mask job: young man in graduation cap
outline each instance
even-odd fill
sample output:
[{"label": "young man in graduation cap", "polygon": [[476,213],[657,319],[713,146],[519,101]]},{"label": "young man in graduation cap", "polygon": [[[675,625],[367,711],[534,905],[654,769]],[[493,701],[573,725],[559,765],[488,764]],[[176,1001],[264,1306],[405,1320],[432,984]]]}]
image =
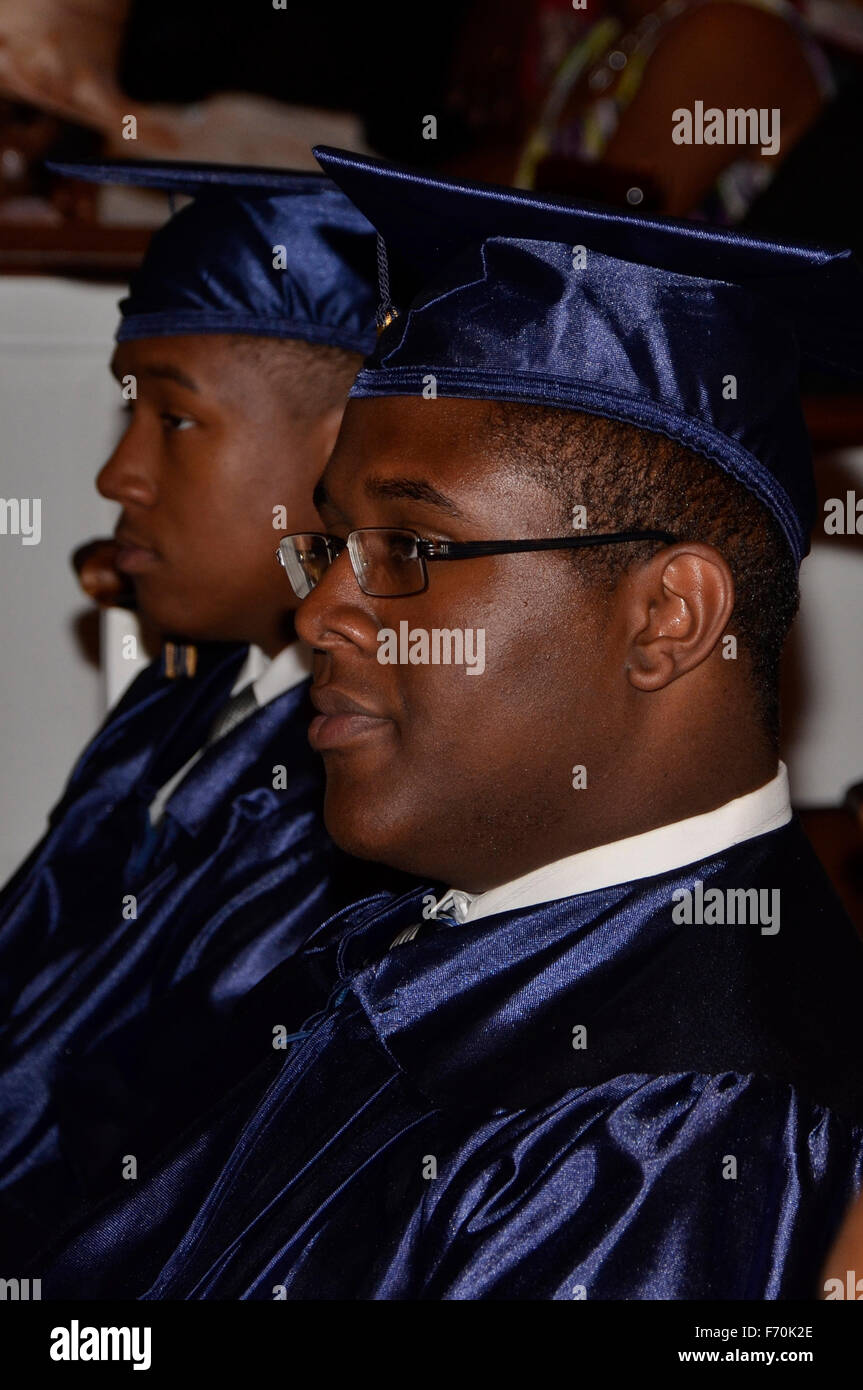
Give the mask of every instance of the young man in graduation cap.
[{"label": "young man in graduation cap", "polygon": [[[335,851],[321,823],[322,768],[307,743],[309,662],[292,630],[295,602],[275,558],[278,533],[318,524],[310,496],[335,439],[351,379],[374,340],[374,235],[344,195],[321,175],[142,163],[57,166],[74,177],[168,190],[194,199],[157,232],[124,302],[111,369],[124,386],[134,382],[127,429],[98,478],[99,491],[121,507],[111,562],[131,583],[140,615],[175,642],[134,683],[79,759],[46,833],[0,897],[0,957],[4,966],[0,1055],[0,1191],[6,1198],[0,1249],[51,1230],[76,1196],[122,1183],[124,1154],[142,1162],[204,1096],[218,1091],[243,1056],[243,1026],[226,1027],[246,992],[338,906],[362,894],[360,865]],[[177,674],[178,638],[185,644],[186,668]]]},{"label": "young man in graduation cap", "polygon": [[[325,150],[320,161],[379,229],[389,254],[393,297],[375,353],[359,375],[317,497],[326,531],[284,538],[280,551],[302,604],[297,629],[316,650],[311,741],[327,763],[326,824],[345,849],[412,872],[419,886],[354,905],[313,934],[302,955],[335,961],[330,1003],[295,1034],[284,1062],[261,1064],[272,1080],[192,1220],[171,1203],[163,1172],[91,1223],[39,1270],[48,1296],[129,1294],[151,1298],[814,1298],[822,1260],[863,1171],[863,1066],[855,1022],[863,987],[863,950],[792,813],[777,744],[777,670],[813,516],[813,480],[797,390],[800,358],[860,363],[861,272],[847,257],[756,242],[709,229],[561,204],[528,194],[450,183]],[[484,632],[485,670],[433,658],[433,636]]]}]

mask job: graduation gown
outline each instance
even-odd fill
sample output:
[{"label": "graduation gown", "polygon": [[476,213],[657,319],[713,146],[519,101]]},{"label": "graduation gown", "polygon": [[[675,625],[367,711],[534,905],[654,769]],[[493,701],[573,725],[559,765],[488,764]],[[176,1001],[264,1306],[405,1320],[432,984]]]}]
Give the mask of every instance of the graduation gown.
[{"label": "graduation gown", "polygon": [[[391,945],[403,928],[421,921],[425,887],[398,898],[383,894],[345,911],[313,935],[301,955],[306,968],[332,976],[330,996],[280,1054],[271,1047],[272,1026],[300,1009],[297,973],[258,986],[262,1066],[176,1148],[31,1268],[43,1281],[43,1296],[132,1297],[151,1299],[768,1299],[813,1297],[825,1254],[863,1173],[863,1070],[858,1023],[863,986],[863,949],[796,821],[685,868],[468,923],[426,922],[413,941]],[[780,931],[765,935],[757,925],[679,925],[672,919],[673,893],[702,888],[781,890]]]},{"label": "graduation gown", "polygon": [[206,750],[172,795],[159,826],[151,828],[148,807],[158,789],[203,745],[213,719],[226,702],[245,656],[245,646],[201,648],[198,676],[169,682],[155,662],[138,677],[79,759],[43,838],[0,896],[0,1251],[9,1258],[38,1244],[75,1205],[115,1180],[127,1153],[144,1160],[245,1065],[242,1026],[229,1027],[241,998],[278,963],[287,959],[334,909],[360,895],[361,866],[334,849],[321,822],[323,771],[306,738],[311,711],[305,681],[272,700]]}]

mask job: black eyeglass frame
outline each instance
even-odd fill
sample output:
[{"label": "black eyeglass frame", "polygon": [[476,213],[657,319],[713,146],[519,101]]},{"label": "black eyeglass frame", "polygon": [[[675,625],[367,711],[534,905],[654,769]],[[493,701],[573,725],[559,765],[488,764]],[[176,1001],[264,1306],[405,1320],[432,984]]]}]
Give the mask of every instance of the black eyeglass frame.
[{"label": "black eyeglass frame", "polygon": [[[425,561],[466,559],[485,556],[582,548],[592,546],[654,540],[669,544],[675,544],[679,537],[666,531],[656,529],[634,530],[576,536],[511,540],[457,542],[425,539],[404,527],[363,527],[350,532],[345,540],[325,533],[293,533],[283,537],[276,554],[277,561],[287,570],[281,548],[282,543],[301,537],[316,537],[324,542],[331,557],[330,566],[346,548],[349,552],[355,578],[362,591],[371,597],[408,597],[424,592],[429,585]],[[396,594],[377,593],[364,589],[354,564],[350,543],[353,537],[365,532],[388,532],[411,537],[416,545],[417,557],[421,562],[424,583],[421,587]]]}]

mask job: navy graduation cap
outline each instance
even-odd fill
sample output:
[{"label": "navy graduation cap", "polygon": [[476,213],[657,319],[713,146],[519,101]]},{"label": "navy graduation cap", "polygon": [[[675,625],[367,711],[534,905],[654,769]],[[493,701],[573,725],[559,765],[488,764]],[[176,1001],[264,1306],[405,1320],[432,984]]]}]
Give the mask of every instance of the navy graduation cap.
[{"label": "navy graduation cap", "polygon": [[194,198],[154,234],[139,270],[133,276],[130,295],[119,304],[122,317],[116,339],[207,333],[241,334],[298,339],[366,354],[375,342],[375,237],[368,223],[340,190],[322,175],[256,168],[155,161],[91,161],[76,163],[49,162],[49,168],[70,178],[157,189]]},{"label": "navy graduation cap", "polygon": [[711,459],[755,493],[779,522],[798,564],[807,551],[816,505],[810,446],[800,403],[799,377],[802,363],[841,372],[863,371],[863,271],[848,251],[833,252],[766,241],[679,220],[653,218],[498,187],[432,177],[339,150],[317,147],[317,160],[373,223],[386,249],[379,320],[387,325],[351,392],[353,398],[420,394],[432,374],[437,395],[541,404],[602,415],[661,433]]}]

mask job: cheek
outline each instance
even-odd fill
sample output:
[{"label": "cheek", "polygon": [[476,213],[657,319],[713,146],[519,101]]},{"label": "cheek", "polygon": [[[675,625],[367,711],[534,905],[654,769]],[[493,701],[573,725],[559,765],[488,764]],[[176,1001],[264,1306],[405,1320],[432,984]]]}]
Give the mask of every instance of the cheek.
[{"label": "cheek", "polygon": [[201,573],[220,576],[222,583],[237,586],[254,580],[265,585],[270,578],[276,583],[280,572],[275,558],[280,531],[274,528],[274,519],[267,492],[251,483],[241,487],[214,471],[207,479],[205,485],[178,487],[173,517],[186,562],[193,555]]},{"label": "cheek", "polygon": [[414,616],[410,628],[445,624],[459,633],[464,661],[457,665],[401,665],[396,672],[408,717],[405,729],[405,754],[413,749],[441,759],[458,751],[460,766],[481,769],[492,757],[498,767],[544,761],[545,749],[551,761],[577,736],[579,744],[590,741],[592,730],[604,723],[604,706],[609,694],[603,683],[605,660],[602,632],[589,606],[574,599],[572,584],[549,583],[543,573],[528,593],[520,581],[494,593],[475,592],[467,603],[449,606],[444,619],[439,610]]},{"label": "cheek", "polygon": [[393,636],[379,645],[380,655],[387,656],[379,675],[397,691],[397,707],[402,711],[400,756],[388,774],[397,779],[423,777],[448,766],[481,770],[499,762],[515,737],[520,744],[526,725],[533,731],[537,679],[543,680],[543,652],[536,649],[543,637],[535,625],[489,601],[477,600],[457,612],[451,606],[443,616],[438,606],[431,611],[413,604],[410,618],[389,618],[387,629]]},{"label": "cheek", "polygon": [[159,477],[158,502],[159,524],[171,538],[177,550],[177,559],[185,546],[196,546],[199,535],[205,533],[213,517],[218,517],[223,509],[222,499],[224,490],[220,475],[218,451],[208,445],[204,431],[190,431],[168,449]]},{"label": "cheek", "polygon": [[326,459],[315,446],[314,436],[305,437],[301,431],[287,427],[284,418],[280,416],[272,420],[271,427],[245,441],[237,463],[241,489],[247,501],[252,499],[271,525],[277,510],[279,514],[279,531],[286,532],[320,529],[321,523],[312,502],[312,495],[321,475]]}]

